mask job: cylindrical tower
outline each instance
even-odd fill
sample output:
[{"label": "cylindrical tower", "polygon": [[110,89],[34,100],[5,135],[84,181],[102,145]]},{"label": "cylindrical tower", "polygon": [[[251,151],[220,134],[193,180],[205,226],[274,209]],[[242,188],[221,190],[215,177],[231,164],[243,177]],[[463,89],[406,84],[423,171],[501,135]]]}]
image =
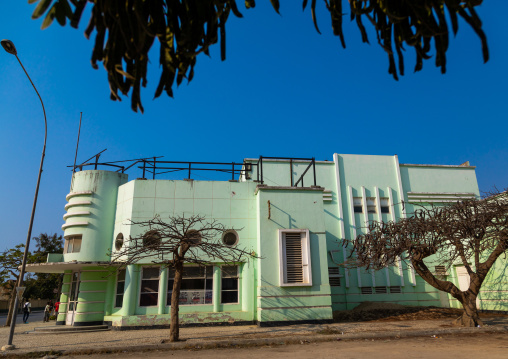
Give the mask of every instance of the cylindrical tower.
[{"label": "cylindrical tower", "polygon": [[63,226],[65,242],[64,255],[64,262],[74,261],[109,261],[111,257],[107,255],[111,248],[115,219],[118,190],[119,186],[127,182],[127,174],[101,170],[87,170],[74,173],[70,192],[66,197],[68,203],[65,207],[67,212],[64,216],[65,222]]}]

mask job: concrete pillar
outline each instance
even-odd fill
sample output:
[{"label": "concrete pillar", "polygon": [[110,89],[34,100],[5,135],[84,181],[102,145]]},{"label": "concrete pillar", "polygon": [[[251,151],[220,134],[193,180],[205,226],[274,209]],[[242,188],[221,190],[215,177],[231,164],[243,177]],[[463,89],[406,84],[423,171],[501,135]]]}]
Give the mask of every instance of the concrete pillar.
[{"label": "concrete pillar", "polygon": [[158,309],[158,314],[165,314],[166,310],[167,293],[168,289],[167,290],[168,280],[168,268],[166,267],[161,268],[159,287],[159,295],[158,300],[159,298]]},{"label": "concrete pillar", "polygon": [[139,273],[140,269],[133,265],[128,265],[126,269],[125,284],[125,288],[124,292],[122,308],[121,313],[124,316],[134,315],[135,311],[136,304],[138,300],[138,296],[137,285]]},{"label": "concrete pillar", "polygon": [[220,266],[214,266],[213,269],[213,300],[212,298],[213,304],[213,310],[214,312],[218,312],[220,311],[221,291],[221,270]]}]

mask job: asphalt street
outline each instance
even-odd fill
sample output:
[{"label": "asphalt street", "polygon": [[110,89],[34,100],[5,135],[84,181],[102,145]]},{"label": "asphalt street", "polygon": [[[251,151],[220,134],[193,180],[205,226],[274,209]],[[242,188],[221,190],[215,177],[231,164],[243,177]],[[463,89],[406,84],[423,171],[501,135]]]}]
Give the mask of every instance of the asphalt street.
[{"label": "asphalt street", "polygon": [[[29,323],[38,322],[43,322],[43,318],[44,316],[43,311],[37,311],[31,313],[28,320]],[[1,314],[0,315],[0,325],[3,326],[5,325],[7,317],[7,313],[3,313]],[[16,324],[17,325],[24,325],[23,320],[22,322],[23,317],[23,313],[17,315]]]}]

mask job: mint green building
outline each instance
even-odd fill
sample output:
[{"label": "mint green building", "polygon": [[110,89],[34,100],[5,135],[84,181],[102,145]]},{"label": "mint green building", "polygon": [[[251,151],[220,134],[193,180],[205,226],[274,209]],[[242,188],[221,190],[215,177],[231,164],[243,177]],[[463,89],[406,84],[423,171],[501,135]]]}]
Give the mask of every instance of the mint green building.
[{"label": "mint green building", "polygon": [[[205,267],[186,267],[180,300],[180,319],[182,324],[211,324],[256,323],[263,325],[332,321],[332,311],[350,309],[365,301],[386,301],[409,305],[455,306],[448,296],[429,286],[404,263],[376,272],[360,268],[346,269],[341,265],[347,258],[348,252],[342,248],[342,239],[355,237],[370,220],[397,220],[411,214],[416,203],[440,203],[479,196],[475,168],[467,163],[457,166],[399,164],[398,156],[333,155],[333,161],[316,161],[312,159],[265,158],[247,159],[237,164],[165,162],[154,158],[140,160],[129,166],[143,170],[142,177],[128,180],[127,168],[113,163],[93,164],[93,170],[86,170],[87,164],[80,165],[81,171],[74,172],[63,224],[65,243],[64,254],[49,254],[47,263],[29,266],[29,271],[65,273],[57,324],[74,325],[108,324],[118,329],[146,326],[169,326],[172,272],[149,259],[118,272],[110,264],[109,252],[121,251],[126,239],[142,234],[140,227],[130,225],[130,220],[139,221],[176,215],[198,214],[215,219],[231,229],[222,237],[226,244],[240,246],[256,253],[259,259],[251,259],[234,267],[223,267],[221,262]],[[479,296],[482,309],[506,310],[498,292],[494,287]],[[192,180],[191,172],[210,170],[212,166],[231,175],[230,180]],[[458,266],[447,270],[436,264],[436,272],[463,284],[462,269]],[[188,178],[181,180],[158,179],[170,172],[185,173]]]}]

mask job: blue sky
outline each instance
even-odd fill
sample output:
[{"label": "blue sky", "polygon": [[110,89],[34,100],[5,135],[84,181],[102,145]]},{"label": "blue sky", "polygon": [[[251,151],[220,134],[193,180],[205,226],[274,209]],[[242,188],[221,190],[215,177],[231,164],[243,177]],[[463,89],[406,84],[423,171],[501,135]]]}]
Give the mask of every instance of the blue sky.
[{"label": "blue sky", "polygon": [[[132,113],[128,97],[121,102],[111,102],[105,70],[92,70],[90,63],[93,42],[82,35],[88,19],[86,14],[78,30],[55,24],[41,31],[41,20],[30,20],[34,6],[19,0],[0,3],[0,37],[14,41],[22,61],[43,98],[48,118],[48,142],[33,235],[43,232],[62,234],[65,195],[69,192],[71,173],[67,166],[73,163],[80,111],[83,117],[78,163],[106,148],[102,160],[115,160],[162,155],[166,160],[240,162],[246,157],[271,156],[313,157],[331,160],[334,153],[389,155],[398,154],[401,163],[460,164],[468,160],[475,165],[480,191],[508,187],[507,114],[507,68],[506,25],[507,1],[486,1],[478,9],[488,37],[491,59],[483,65],[479,40],[462,21],[458,37],[451,39],[447,74],[441,75],[432,60],[425,62],[423,72],[413,73],[413,57],[409,50],[406,56],[406,74],[397,82],[387,73],[388,61],[371,32],[371,45],[361,43],[359,30],[345,18],[346,50],[342,49],[338,38],[332,35],[328,14],[319,1],[318,19],[322,36],[314,30],[309,9],[302,13],[300,1],[281,1],[281,17],[273,11],[268,0],[258,1],[255,9],[245,10],[242,4],[243,19],[230,18],[227,30],[227,61],[221,62],[217,47],[209,56],[198,57],[194,80],[188,85],[184,83],[176,90],[174,100],[165,96],[152,100],[159,74],[157,51],[152,54],[147,88],[143,89],[144,114]],[[39,100],[14,57],[2,51],[0,55],[0,172],[0,219],[3,230],[0,251],[25,241],[43,142],[43,118]]]}]

